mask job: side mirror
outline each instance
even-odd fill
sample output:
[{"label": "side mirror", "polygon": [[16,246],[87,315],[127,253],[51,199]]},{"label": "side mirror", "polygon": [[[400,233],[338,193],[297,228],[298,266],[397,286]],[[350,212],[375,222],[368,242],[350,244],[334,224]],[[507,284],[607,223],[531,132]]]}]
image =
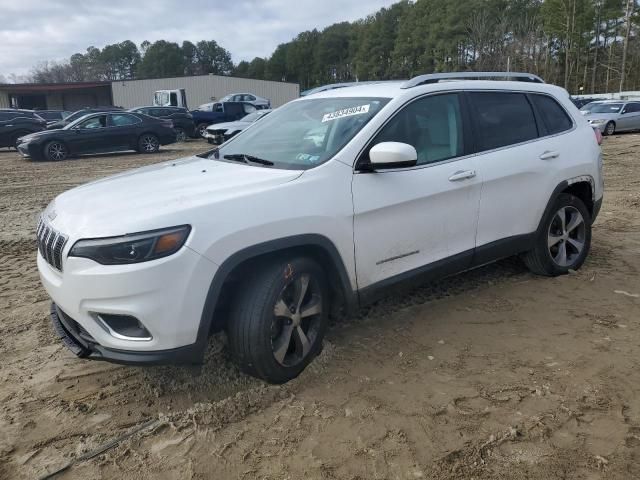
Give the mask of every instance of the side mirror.
[{"label": "side mirror", "polygon": [[405,143],[397,142],[382,142],[371,148],[369,152],[370,165],[373,170],[401,168],[411,167],[417,165],[417,151],[413,146]]}]

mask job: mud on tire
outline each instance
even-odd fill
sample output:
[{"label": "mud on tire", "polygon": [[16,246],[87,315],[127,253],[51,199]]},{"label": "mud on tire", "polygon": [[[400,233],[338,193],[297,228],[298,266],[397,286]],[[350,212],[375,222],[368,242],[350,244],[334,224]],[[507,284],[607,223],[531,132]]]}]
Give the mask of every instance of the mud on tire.
[{"label": "mud on tire", "polygon": [[239,286],[237,295],[233,302],[227,325],[227,332],[231,354],[242,370],[249,374],[275,384],[283,383],[297,377],[321,350],[322,342],[328,323],[328,299],[329,292],[325,273],[315,261],[304,256],[265,265]]},{"label": "mud on tire", "polygon": [[557,197],[550,210],[545,217],[537,235],[534,248],[523,255],[524,262],[531,272],[541,275],[554,276],[565,274],[570,270],[577,270],[582,266],[590,250],[591,236],[591,217],[584,203],[577,197],[563,192]]}]

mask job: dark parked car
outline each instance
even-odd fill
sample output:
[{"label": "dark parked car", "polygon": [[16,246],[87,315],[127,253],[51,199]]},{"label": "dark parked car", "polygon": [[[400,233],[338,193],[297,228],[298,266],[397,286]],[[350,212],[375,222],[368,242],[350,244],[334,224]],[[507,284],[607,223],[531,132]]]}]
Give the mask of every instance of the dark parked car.
[{"label": "dark parked car", "polygon": [[176,137],[171,120],[157,119],[141,114],[125,112],[103,112],[84,116],[60,129],[42,131],[22,137],[18,140],[17,148],[23,156],[38,160],[43,159],[54,161],[63,160],[72,155],[79,154],[108,152],[130,150],[136,150],[142,153],[153,153],[159,150],[159,146],[176,142]]},{"label": "dark parked car", "polygon": [[0,109],[0,147],[16,147],[18,138],[31,133],[40,131],[44,129],[46,125],[46,121],[33,111],[29,110],[5,109]]},{"label": "dark parked car", "polygon": [[166,106],[162,107],[154,106],[147,106],[143,107],[136,107],[127,111],[141,113],[156,118],[168,119],[172,121],[174,129],[176,133],[176,138],[178,142],[185,141],[187,136],[193,138],[197,137],[192,114],[187,109],[180,107],[176,107]]},{"label": "dark parked car", "polygon": [[274,110],[269,109],[262,109],[247,115],[239,121],[215,124],[207,127],[205,137],[210,144],[221,144],[228,140]]},{"label": "dark parked car", "polygon": [[198,109],[191,111],[196,127],[198,133],[202,138],[206,132],[206,127],[212,124],[239,120],[248,114],[256,111],[257,109],[253,104],[246,102],[214,102],[201,105]]},{"label": "dark parked car", "polygon": [[88,114],[95,113],[115,111],[120,111],[124,110],[120,107],[108,106],[98,107],[85,108],[74,112],[69,115],[61,120],[47,123],[47,129],[59,129],[63,127]]},{"label": "dark parked car", "polygon": [[36,110],[35,113],[37,114],[48,122],[53,122],[63,120],[73,113],[65,110]]}]

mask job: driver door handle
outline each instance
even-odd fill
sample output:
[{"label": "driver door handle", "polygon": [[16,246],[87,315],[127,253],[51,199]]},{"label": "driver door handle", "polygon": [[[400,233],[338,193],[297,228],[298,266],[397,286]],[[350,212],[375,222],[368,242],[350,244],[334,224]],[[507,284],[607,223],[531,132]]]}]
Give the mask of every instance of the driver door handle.
[{"label": "driver door handle", "polygon": [[473,178],[477,175],[475,170],[467,170],[465,171],[458,171],[451,175],[448,180],[452,182],[464,180]]},{"label": "driver door handle", "polygon": [[559,155],[559,153],[554,151],[546,151],[540,155],[539,158],[542,160],[548,160],[557,158]]}]

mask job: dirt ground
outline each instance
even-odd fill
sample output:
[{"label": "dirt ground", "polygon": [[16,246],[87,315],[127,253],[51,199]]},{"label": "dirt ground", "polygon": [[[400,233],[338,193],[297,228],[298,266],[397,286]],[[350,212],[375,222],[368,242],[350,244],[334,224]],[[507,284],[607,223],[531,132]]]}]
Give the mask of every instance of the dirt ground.
[{"label": "dirt ground", "polygon": [[207,149],[200,141],[169,148],[155,156],[115,155],[72,160],[60,163],[29,163],[12,152],[0,152],[0,453],[0,479],[42,478],[71,462],[76,462],[58,478],[185,479],[640,479],[640,165],[640,135],[631,134],[605,138],[606,197],[594,230],[592,252],[581,271],[554,280],[530,275],[516,258],[396,295],[331,326],[322,355],[297,379],[282,387],[268,386],[238,372],[228,359],[223,336],[213,338],[203,371],[169,367],[136,368],[76,359],[54,336],[48,320],[49,301],[38,280],[35,262],[34,226],[37,213],[58,193],[83,182],[134,167]]}]

